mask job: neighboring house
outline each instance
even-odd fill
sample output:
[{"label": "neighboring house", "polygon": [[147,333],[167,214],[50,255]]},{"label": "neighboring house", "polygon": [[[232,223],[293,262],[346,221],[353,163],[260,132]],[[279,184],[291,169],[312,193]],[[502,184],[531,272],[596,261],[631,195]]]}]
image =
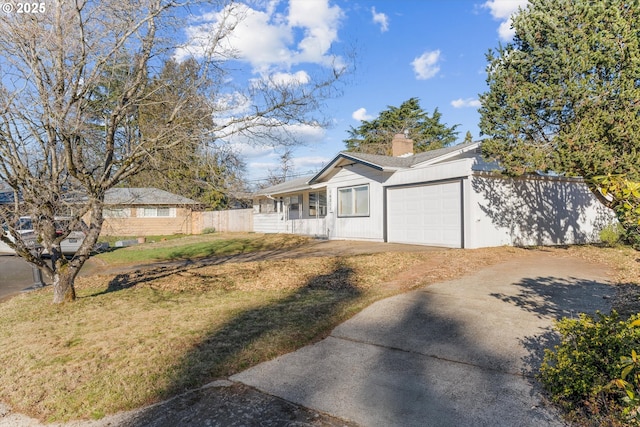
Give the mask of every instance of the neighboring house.
[{"label": "neighboring house", "polygon": [[178,234],[192,234],[193,223],[192,219],[194,211],[200,205],[197,201],[161,190],[154,188],[114,188],[107,191],[105,195],[103,214],[105,218],[102,229],[101,235],[130,236],[140,236]]},{"label": "neighboring house", "polygon": [[412,155],[412,141],[397,134],[393,144],[394,157],[341,151],[316,175],[290,181],[261,190],[254,195],[254,231],[303,234],[333,239],[365,240],[464,248],[474,248],[507,245],[556,245],[599,241],[599,231],[614,220],[615,216],[595,198],[582,180],[555,176],[531,175],[519,178],[506,178],[495,172],[497,166],[486,162],[481,158],[480,141]]}]

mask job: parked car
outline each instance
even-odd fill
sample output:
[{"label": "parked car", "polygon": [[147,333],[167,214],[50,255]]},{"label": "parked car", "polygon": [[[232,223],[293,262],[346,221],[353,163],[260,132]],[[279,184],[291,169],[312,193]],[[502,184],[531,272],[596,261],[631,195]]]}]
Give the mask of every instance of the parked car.
[{"label": "parked car", "polygon": [[[82,244],[86,236],[84,229],[87,229],[83,221],[80,226],[70,232],[70,234],[60,242],[61,252],[65,255],[74,255]],[[31,241],[34,247],[37,247],[36,235],[31,217],[26,216],[19,218],[16,228],[17,232],[25,242]],[[71,219],[66,217],[55,217],[56,233],[60,235],[66,230]],[[7,245],[0,242],[0,252],[6,252],[13,253],[14,251]],[[13,241],[13,237],[8,233],[8,229],[5,224],[2,229],[9,237]]]},{"label": "parked car", "polygon": [[[10,247],[4,242],[0,240],[0,253],[14,253],[14,250]],[[13,239],[12,238],[8,232],[8,227],[4,224],[3,223],[1,230],[2,233],[6,235],[11,239]]]}]

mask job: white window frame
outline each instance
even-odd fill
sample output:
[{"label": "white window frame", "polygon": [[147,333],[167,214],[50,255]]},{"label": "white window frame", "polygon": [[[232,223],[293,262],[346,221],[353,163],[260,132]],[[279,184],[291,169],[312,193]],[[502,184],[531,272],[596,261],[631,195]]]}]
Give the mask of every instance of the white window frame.
[{"label": "white window frame", "polygon": [[319,191],[315,192],[309,192],[309,208],[308,206],[309,213],[310,218],[325,217],[327,214],[327,196],[326,191]]},{"label": "white window frame", "polygon": [[[160,206],[144,206],[146,207],[141,207],[137,209],[137,216],[141,218],[176,218],[176,208],[172,207]],[[158,215],[159,209],[168,209],[168,215]]]},{"label": "white window frame", "polygon": [[297,195],[293,195],[285,197],[284,200],[285,205],[287,205],[290,212],[292,211],[301,212],[303,208],[303,196],[300,194],[295,194]]},{"label": "white window frame", "polygon": [[[368,183],[363,185],[360,185],[338,188],[338,217],[366,217],[370,216],[370,187]],[[367,198],[366,205],[366,212],[362,212],[358,211],[359,203],[356,190],[366,188],[366,194]],[[349,207],[351,208],[349,212],[345,211],[345,206],[343,206],[343,198],[350,198],[350,202]]]},{"label": "white window frame", "polygon": [[256,213],[261,213],[266,214],[273,213],[277,213],[277,204],[278,202],[276,200],[267,198],[262,198],[264,199],[260,199],[257,205],[257,209]]}]

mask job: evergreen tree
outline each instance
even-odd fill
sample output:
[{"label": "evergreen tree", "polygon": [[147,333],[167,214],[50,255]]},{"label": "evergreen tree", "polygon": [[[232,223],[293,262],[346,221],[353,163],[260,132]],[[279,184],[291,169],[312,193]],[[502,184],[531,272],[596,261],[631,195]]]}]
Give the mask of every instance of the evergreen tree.
[{"label": "evergreen tree", "polygon": [[[231,200],[231,194],[242,189],[242,175],[245,163],[223,145],[217,145],[212,132],[215,126],[213,119],[213,109],[204,92],[208,89],[206,85],[196,83],[204,79],[196,60],[189,59],[179,64],[171,58],[164,65],[162,70],[150,84],[148,90],[148,100],[138,110],[139,131],[144,135],[150,136],[162,133],[184,143],[167,149],[159,149],[153,152],[149,162],[145,165],[142,171],[126,180],[123,185],[134,187],[152,186],[197,200],[212,208],[226,208]],[[172,124],[168,127],[162,125],[167,122]]]},{"label": "evergreen tree", "polygon": [[465,135],[465,138],[463,142],[465,144],[474,142],[473,141],[473,137],[470,131],[467,131]]},{"label": "evergreen tree", "polygon": [[410,98],[398,107],[388,106],[377,118],[370,121],[364,121],[357,129],[352,127],[349,131],[349,139],[345,140],[347,150],[372,154],[391,155],[391,142],[395,134],[404,133],[414,141],[414,152],[421,152],[441,148],[455,142],[458,132],[454,131],[459,125],[449,127],[440,122],[441,114],[436,108],[431,116],[420,107],[418,98]]},{"label": "evergreen tree", "polygon": [[636,236],[640,215],[640,172],[640,77],[640,3],[636,0],[622,2],[614,0],[530,0],[528,6],[514,17],[515,40],[488,53],[488,91],[481,96],[481,132],[488,137],[482,145],[485,155],[500,162],[506,174],[515,175],[536,171],[548,171],[586,178],[593,192],[615,211],[632,239]]}]

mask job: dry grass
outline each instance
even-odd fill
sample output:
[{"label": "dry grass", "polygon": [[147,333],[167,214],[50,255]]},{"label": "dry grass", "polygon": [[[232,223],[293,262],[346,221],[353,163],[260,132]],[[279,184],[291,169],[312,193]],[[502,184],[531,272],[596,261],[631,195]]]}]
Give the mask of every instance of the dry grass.
[{"label": "dry grass", "polygon": [[[113,276],[93,276],[77,279],[78,297],[77,303],[53,306],[49,289],[16,297],[3,304],[0,314],[0,360],[4,372],[0,379],[0,399],[9,403],[17,411],[48,421],[98,417],[161,400],[182,391],[234,373],[323,337],[335,326],[377,299],[435,282],[454,278],[509,258],[526,256],[530,251],[504,247],[478,250],[451,250],[295,258],[196,266]],[[598,252],[576,252],[576,256],[596,256]]]},{"label": "dry grass", "polygon": [[162,240],[124,248],[118,248],[108,252],[100,254],[95,257],[98,261],[110,265],[121,265],[173,260],[193,259],[216,256],[224,256],[261,251],[287,250],[308,243],[310,239],[303,236],[272,234],[240,233],[219,233],[212,234],[182,237],[168,240]]}]

